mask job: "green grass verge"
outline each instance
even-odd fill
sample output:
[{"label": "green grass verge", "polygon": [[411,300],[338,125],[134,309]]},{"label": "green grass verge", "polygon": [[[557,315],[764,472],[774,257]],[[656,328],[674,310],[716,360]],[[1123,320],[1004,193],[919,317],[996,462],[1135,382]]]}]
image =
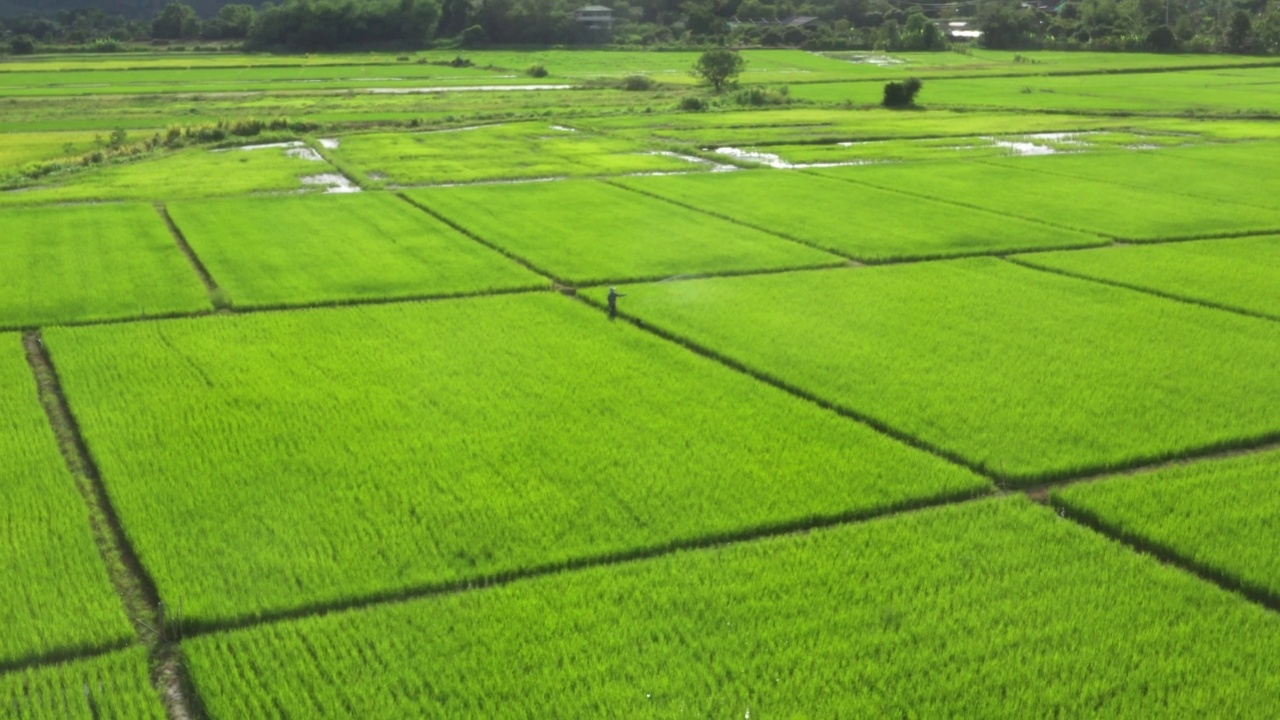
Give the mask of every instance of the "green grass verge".
[{"label": "green grass verge", "polygon": [[880,261],[942,257],[1012,249],[1051,248],[1097,245],[1108,242],[1100,237],[895,193],[792,171],[760,171],[708,175],[618,179],[620,185],[660,196],[865,261]]},{"label": "green grass verge", "polygon": [[638,141],[608,137],[542,121],[502,124],[466,129],[410,133],[378,133],[343,137],[339,148],[327,151],[335,160],[359,175],[363,184],[374,186],[386,182],[401,184],[427,184],[460,183],[490,180],[606,175],[646,172],[698,170],[700,166],[680,159],[651,154],[652,148]]},{"label": "green grass verge", "polygon": [[128,129],[130,137],[146,137],[170,125],[212,124],[220,120],[288,118],[319,124],[417,123],[425,129],[438,124],[452,126],[472,120],[487,122],[535,117],[549,123],[548,116],[557,116],[634,111],[637,103],[672,109],[685,90],[662,90],[641,95],[607,88],[529,92],[514,88],[507,90],[423,95],[415,93],[397,94],[321,91],[307,93],[304,87],[293,91],[247,95],[239,93],[194,95],[158,94],[147,96],[12,97],[0,105],[0,131],[7,131],[96,130],[105,137],[116,127]]},{"label": "green grass verge", "polygon": [[1141,246],[1116,246],[1081,252],[1036,253],[1017,257],[1018,261],[1029,265],[1107,281],[1213,305],[1280,318],[1280,287],[1275,270],[1280,266],[1280,236],[1266,236]]},{"label": "green grass verge", "polygon": [[27,163],[77,155],[94,150],[94,133],[80,132],[57,132],[55,133],[3,133],[0,137],[0,178],[4,177],[4,171],[18,169]]},{"label": "green grass verge", "polygon": [[[1229,115],[1241,113],[1273,114],[1280,110],[1280,93],[1276,86],[1280,68],[1199,70],[1135,74],[1040,76],[981,78],[936,77],[927,81],[917,100],[926,106],[992,108],[1041,111],[1149,113],[1218,113]],[[831,103],[877,103],[881,100],[882,82],[846,82],[795,86],[792,95],[807,101]]]},{"label": "green grass verge", "polygon": [[[1018,147],[1034,146],[1033,151],[1043,152],[1042,148],[1065,154],[1058,157],[1072,157],[1082,164],[1088,164],[1102,152],[1139,146],[1143,148],[1170,148],[1188,144],[1200,139],[1178,134],[1149,132],[1134,128],[1130,129],[1038,133],[1021,130],[1008,134],[989,134],[908,139],[888,139],[815,144],[768,145],[762,149],[794,164],[841,164],[948,160],[999,159],[1024,156]],[[1035,168],[1046,171],[1048,163],[1040,161]],[[1100,173],[1102,179],[1112,179],[1109,173]],[[1025,162],[1017,167],[1028,167]],[[1107,165],[1105,159],[1099,165]]]},{"label": "green grass verge", "polygon": [[739,278],[726,278],[626,287],[620,310],[774,378],[954,454],[1011,481],[1030,482],[1155,460],[1207,448],[1249,443],[1280,435],[1280,422],[1274,410],[1280,400],[1280,327],[1272,322],[1169,301],[1145,294],[984,259]]},{"label": "green grass verge", "polygon": [[843,264],[842,259],[772,235],[593,180],[429,189],[409,192],[407,196],[480,237],[566,281],[579,284],[601,283],[612,280],[660,279],[680,274],[736,272]]},{"label": "green grass verge", "polygon": [[706,147],[796,143],[814,144],[856,140],[881,140],[893,138],[931,138],[1036,132],[1060,132],[1124,127],[1132,122],[1111,117],[1071,116],[1014,113],[945,111],[903,112],[878,108],[839,109],[805,106],[757,110],[733,110],[721,112],[660,114],[630,113],[575,120],[575,125],[634,139],[659,139]]},{"label": "green grass verge", "polygon": [[1275,549],[1280,542],[1280,528],[1275,519],[1280,516],[1280,450],[1264,453],[1166,468],[1157,471],[1069,487],[1052,493],[1054,502],[1123,537],[1183,560],[1250,592],[1269,597],[1273,603],[1280,599],[1280,569],[1275,560]]},{"label": "green grass verge", "polygon": [[330,164],[286,156],[287,150],[279,148],[215,151],[197,148],[120,164],[97,167],[63,176],[55,176],[29,188],[8,192],[0,192],[0,205],[131,200],[152,202],[177,199],[231,196],[265,192],[283,192],[320,191],[322,187],[303,183],[302,178],[336,172]]},{"label": "green grass verge", "polygon": [[129,537],[167,604],[183,603],[189,628],[358,599],[660,547],[980,492],[985,480],[619,322],[614,324],[578,301],[546,294],[53,330],[46,336],[65,387]]},{"label": "green grass verge", "polygon": [[0,88],[7,97],[68,95],[72,96],[187,93],[314,92],[323,90],[470,85],[493,85],[538,82],[529,77],[511,78],[489,70],[408,63],[376,65],[331,65],[225,68],[213,67],[112,69],[108,68],[72,69],[57,71],[0,72]]},{"label": "green grass verge", "polygon": [[17,720],[32,718],[56,718],[68,720],[165,720],[166,712],[149,680],[148,659],[144,648],[136,648],[93,658],[0,674],[0,715]]},{"label": "green grass verge", "polygon": [[[40,403],[31,370],[25,361],[19,336],[0,333],[0,457],[4,460],[0,475],[5,501],[0,506],[0,524],[6,541],[0,544],[0,567],[5,571],[0,589],[0,664],[122,645],[134,636],[122,603],[115,593],[91,532],[87,509],[65,464]],[[0,715],[8,709],[0,700]]]},{"label": "green grass verge", "polygon": [[[1280,158],[1280,144],[1273,142],[1241,142],[1232,144],[1167,148],[1155,151],[1113,153],[1092,155],[1066,155],[1039,159],[1032,164],[1008,160],[1002,162],[1026,169],[1108,182],[1160,193],[1172,198],[1185,197],[1198,204],[1211,200],[1252,205],[1273,211],[1280,210],[1280,182],[1270,170]],[[1133,141],[1144,146],[1151,138],[1141,138]]]},{"label": "green grass verge", "polygon": [[967,717],[1213,715],[1266,718],[1280,699],[1280,663],[1272,649],[1280,640],[1280,622],[1276,616],[1177,570],[1161,566],[1022,499],[1013,498],[921,512],[874,522],[542,578],[490,589],[199,638],[185,645],[194,679],[214,716],[386,717],[390,716],[509,717],[832,717],[963,716]]},{"label": "green grass verge", "polygon": [[161,217],[150,205],[113,205],[10,209],[0,212],[0,236],[5,238],[5,262],[0,263],[0,327],[29,327],[54,323],[153,316],[210,309],[210,300],[198,276],[179,249]]},{"label": "green grass verge", "polygon": [[[1165,192],[1158,188],[1140,189],[1103,181],[1035,172],[1045,158],[1026,157],[1000,165],[977,162],[929,162],[815,170],[819,174],[920,196],[943,200],[1108,236],[1140,241],[1213,236],[1239,232],[1275,229],[1280,222],[1274,212],[1253,206],[1205,198],[1197,199]],[[1139,166],[1147,155],[1138,152],[1128,156],[1131,163]]]},{"label": "green grass verge", "polygon": [[169,205],[170,215],[234,306],[253,307],[416,296],[441,296],[509,289],[548,287],[549,282],[390,194],[363,193],[352,195],[297,196],[176,203]]}]

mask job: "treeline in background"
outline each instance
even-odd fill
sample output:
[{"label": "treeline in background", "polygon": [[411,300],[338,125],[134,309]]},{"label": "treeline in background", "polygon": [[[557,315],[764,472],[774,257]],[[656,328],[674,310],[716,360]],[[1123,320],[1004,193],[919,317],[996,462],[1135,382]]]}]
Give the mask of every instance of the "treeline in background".
[{"label": "treeline in background", "polygon": [[[600,0],[286,0],[282,3],[229,3],[218,0],[100,0],[85,8],[86,0],[0,0],[0,50],[18,54],[58,48],[112,52],[140,42],[180,47],[203,43],[236,49],[298,51],[425,47],[434,44],[466,47],[584,45],[682,47],[731,46],[781,46],[820,50],[941,50],[968,43],[999,49],[1066,49],[1177,52],[1280,53],[1280,0],[992,0],[914,5],[886,0],[604,0],[612,15],[612,23],[580,23],[575,11]],[[982,32],[977,38],[956,38],[949,31],[962,21],[965,30]]]}]

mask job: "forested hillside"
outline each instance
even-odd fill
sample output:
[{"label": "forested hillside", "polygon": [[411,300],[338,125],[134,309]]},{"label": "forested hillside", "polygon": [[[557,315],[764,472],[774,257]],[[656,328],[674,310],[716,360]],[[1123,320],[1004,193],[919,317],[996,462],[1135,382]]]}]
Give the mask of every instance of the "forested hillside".
[{"label": "forested hillside", "polygon": [[[95,8],[109,15],[120,15],[133,20],[148,20],[156,16],[169,0],[0,0],[0,15],[10,16],[27,14],[42,15],[54,15],[61,11],[71,11],[86,8]],[[233,3],[259,5],[259,0],[185,0],[203,16],[213,16],[225,5]]]},{"label": "forested hillside", "polygon": [[1036,49],[1257,54],[1280,54],[1280,3],[1257,0],[1065,0],[975,0],[907,6],[894,0],[609,0],[607,23],[586,23],[575,14],[589,0],[283,0],[277,4],[249,0],[0,0],[0,53],[29,54],[58,44],[81,46],[97,52],[119,52],[126,42],[236,42],[251,50],[330,51],[345,48],[421,48],[445,39],[468,49],[490,46],[612,45],[631,46],[702,47],[719,45],[804,48],[808,50],[913,51],[946,49],[971,43],[994,49]]}]

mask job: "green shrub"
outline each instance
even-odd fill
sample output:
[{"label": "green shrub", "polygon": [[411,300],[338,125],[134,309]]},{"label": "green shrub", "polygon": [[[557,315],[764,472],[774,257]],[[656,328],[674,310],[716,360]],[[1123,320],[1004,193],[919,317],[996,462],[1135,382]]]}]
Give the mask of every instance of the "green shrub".
[{"label": "green shrub", "polygon": [[910,78],[905,81],[887,83],[884,88],[883,107],[909,107],[914,105],[916,96],[921,89],[923,84],[918,78]]},{"label": "green shrub", "polygon": [[459,37],[460,46],[464,48],[471,48],[482,47],[488,44],[489,40],[488,36],[484,29],[479,25],[472,25],[462,31]]},{"label": "green shrub", "polygon": [[124,44],[113,38],[108,37],[94,40],[87,48],[90,52],[101,53],[114,53],[124,51]]},{"label": "green shrub", "polygon": [[649,77],[645,75],[632,75],[623,79],[620,86],[622,90],[631,91],[646,91],[654,89],[656,83]]},{"label": "green shrub", "polygon": [[1147,43],[1150,48],[1157,52],[1171,52],[1177,49],[1178,44],[1178,40],[1171,28],[1162,25],[1151,30],[1147,37]]},{"label": "green shrub", "polygon": [[248,118],[235,121],[231,126],[230,134],[241,137],[249,137],[259,135],[266,126],[265,122],[252,118]]},{"label": "green shrub", "polygon": [[31,36],[23,34],[15,37],[10,41],[10,49],[12,54],[17,55],[28,55],[36,53],[36,45],[34,40]]},{"label": "green shrub", "polygon": [[679,108],[684,111],[693,112],[700,112],[707,109],[707,103],[702,99],[698,97],[686,97],[681,100]]},{"label": "green shrub", "polygon": [[753,86],[736,92],[732,97],[734,104],[752,106],[783,105],[791,104],[792,100],[789,95],[789,88],[785,86],[777,88]]},{"label": "green shrub", "polygon": [[544,65],[537,64],[529,67],[525,70],[525,74],[534,78],[543,78],[548,76],[548,72]]}]

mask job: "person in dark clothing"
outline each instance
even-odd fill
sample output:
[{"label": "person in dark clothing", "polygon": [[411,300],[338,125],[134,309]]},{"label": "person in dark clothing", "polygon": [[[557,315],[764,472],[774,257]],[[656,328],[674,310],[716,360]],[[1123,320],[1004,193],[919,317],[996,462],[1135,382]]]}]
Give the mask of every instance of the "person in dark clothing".
[{"label": "person in dark clothing", "polygon": [[617,317],[617,299],[626,296],[625,294],[618,293],[615,287],[610,287],[608,297],[609,317],[611,321]]}]

